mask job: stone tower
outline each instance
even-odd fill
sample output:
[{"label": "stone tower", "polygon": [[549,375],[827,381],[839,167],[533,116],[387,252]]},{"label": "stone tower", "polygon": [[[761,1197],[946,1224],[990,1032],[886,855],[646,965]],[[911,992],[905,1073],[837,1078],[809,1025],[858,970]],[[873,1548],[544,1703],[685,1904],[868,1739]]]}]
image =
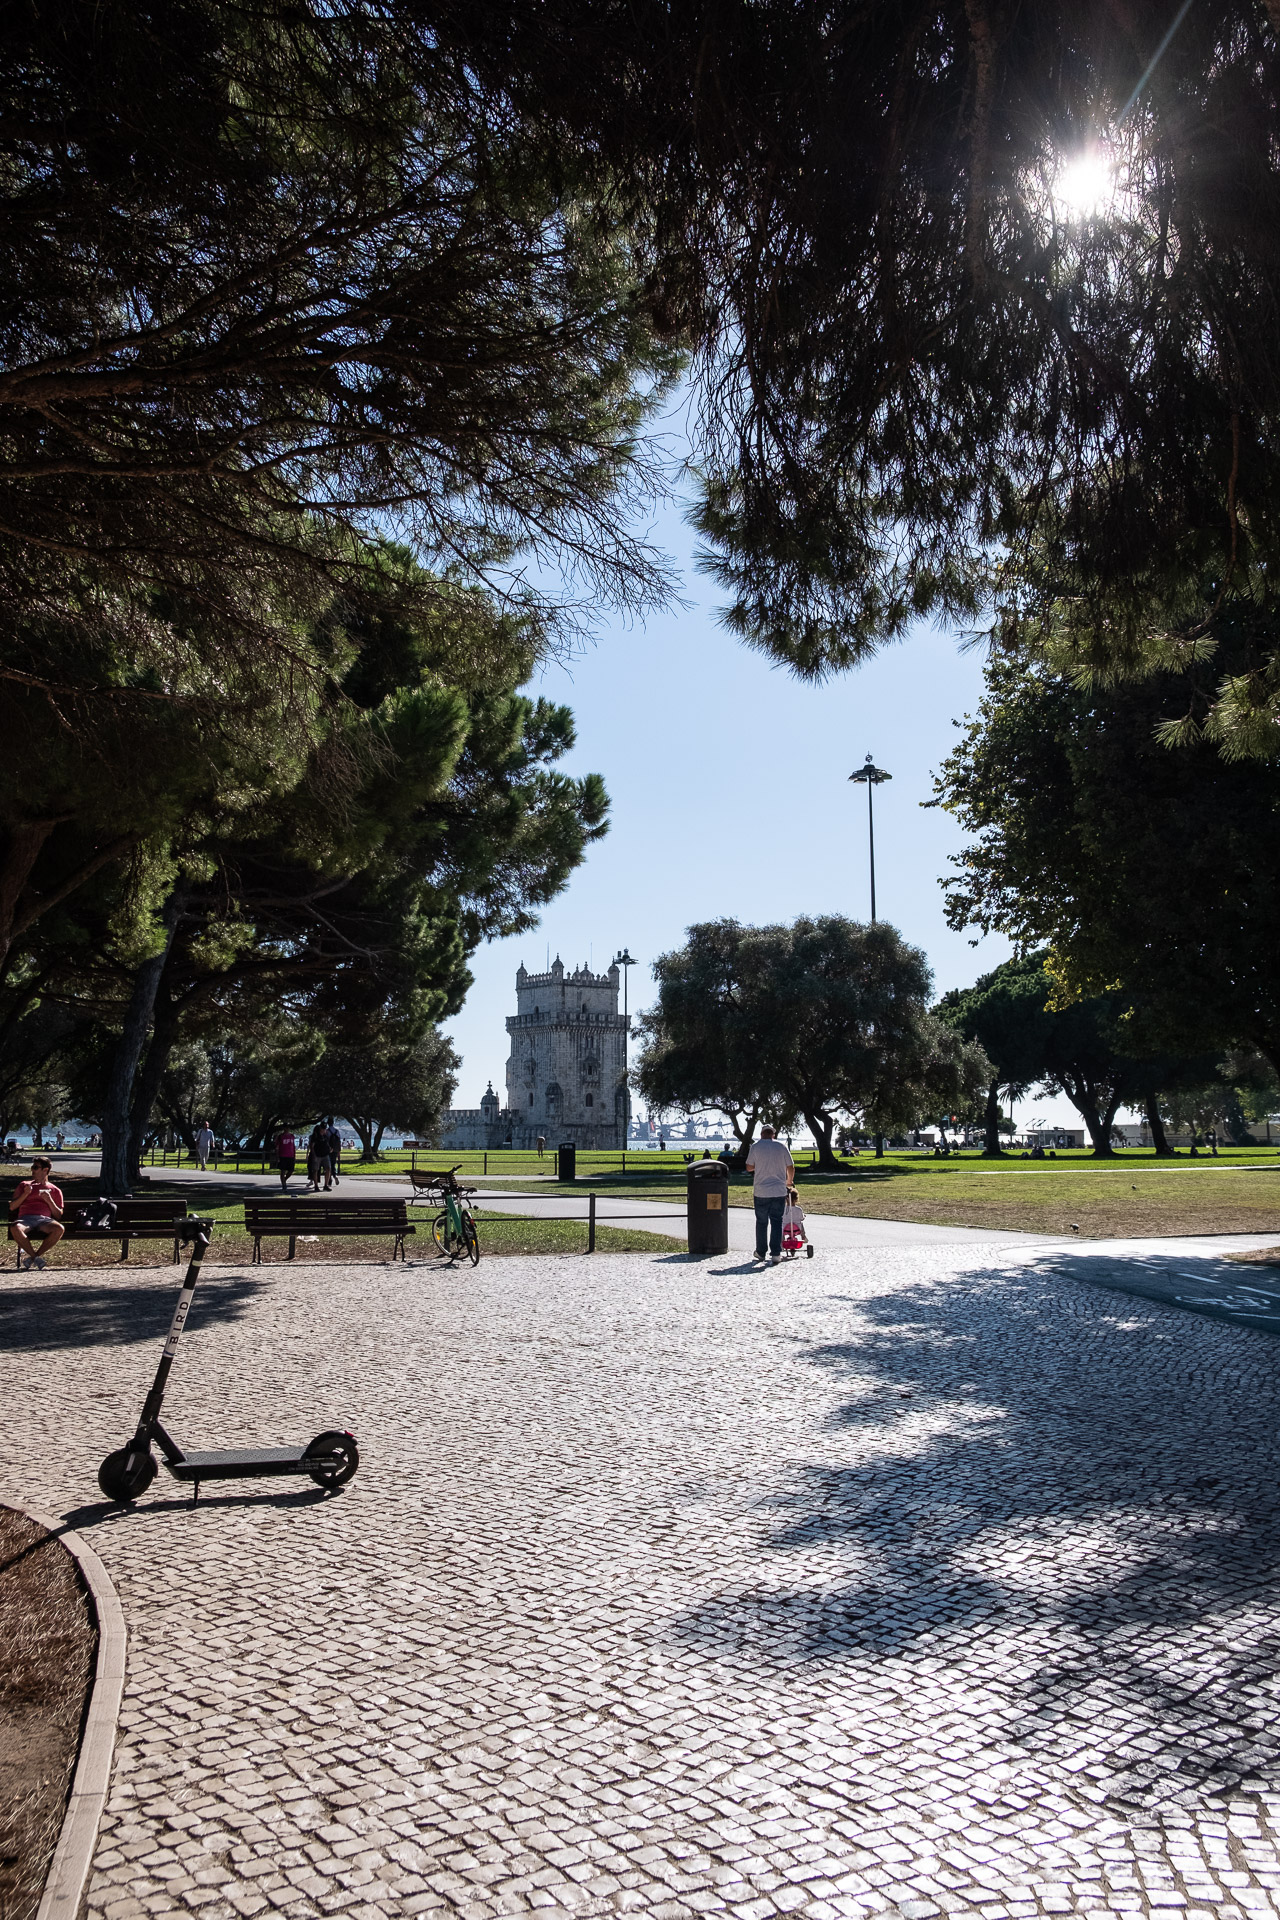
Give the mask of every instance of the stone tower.
[{"label": "stone tower", "polygon": [[568,974],[558,956],[548,972],[530,975],[522,964],[516,974],[517,1012],[505,1020],[512,1048],[507,1065],[507,1110],[515,1146],[530,1145],[541,1133],[551,1147],[565,1139],[586,1148],[624,1148],[630,1109],[626,1080],[628,1018],[618,1011],[620,972],[616,964],[599,976],[583,966]]}]

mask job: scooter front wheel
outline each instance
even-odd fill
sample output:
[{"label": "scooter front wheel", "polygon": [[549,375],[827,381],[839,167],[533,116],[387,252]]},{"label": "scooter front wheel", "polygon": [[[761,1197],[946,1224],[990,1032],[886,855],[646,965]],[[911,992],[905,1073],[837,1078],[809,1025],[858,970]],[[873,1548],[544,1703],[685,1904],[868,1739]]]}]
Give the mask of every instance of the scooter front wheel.
[{"label": "scooter front wheel", "polygon": [[310,1476],[316,1485],[329,1490],[336,1490],[349,1482],[358,1469],[359,1457],[354,1437],[349,1433],[332,1430],[318,1435],[305,1449],[303,1460],[307,1463]]},{"label": "scooter front wheel", "polygon": [[127,1504],[137,1499],[149,1488],[158,1471],[156,1460],[149,1450],[143,1451],[132,1445],[112,1452],[102,1462],[98,1471],[98,1484],[106,1497],[120,1504]]}]

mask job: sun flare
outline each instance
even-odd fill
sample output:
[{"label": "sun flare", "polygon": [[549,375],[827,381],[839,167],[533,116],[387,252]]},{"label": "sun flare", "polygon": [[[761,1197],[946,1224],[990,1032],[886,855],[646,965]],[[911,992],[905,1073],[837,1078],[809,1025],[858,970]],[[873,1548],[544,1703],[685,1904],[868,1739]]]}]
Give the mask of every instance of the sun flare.
[{"label": "sun flare", "polygon": [[1069,216],[1085,218],[1103,211],[1114,195],[1116,187],[1115,169],[1111,158],[1099,148],[1086,150],[1063,162],[1053,181],[1053,198],[1059,208]]}]

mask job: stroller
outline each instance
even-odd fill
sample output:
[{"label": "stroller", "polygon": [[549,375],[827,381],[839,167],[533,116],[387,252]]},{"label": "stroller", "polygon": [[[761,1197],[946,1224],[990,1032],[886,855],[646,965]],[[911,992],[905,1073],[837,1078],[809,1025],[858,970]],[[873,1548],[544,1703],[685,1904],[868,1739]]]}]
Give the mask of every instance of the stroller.
[{"label": "stroller", "polygon": [[804,1226],[804,1212],[799,1208],[796,1190],[792,1187],[788,1192],[786,1206],[783,1213],[782,1232],[782,1249],[785,1256],[791,1259],[798,1258],[802,1247],[808,1259],[813,1257],[814,1249],[807,1236]]}]

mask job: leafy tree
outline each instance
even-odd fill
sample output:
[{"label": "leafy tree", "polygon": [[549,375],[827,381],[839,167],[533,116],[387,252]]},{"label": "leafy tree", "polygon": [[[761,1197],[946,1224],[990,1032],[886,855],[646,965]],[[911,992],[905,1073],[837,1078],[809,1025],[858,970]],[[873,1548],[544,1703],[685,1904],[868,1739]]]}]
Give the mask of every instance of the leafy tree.
[{"label": "leafy tree", "polygon": [[655,1008],[636,1022],[640,1049],[632,1080],[652,1111],[713,1112],[726,1118],[738,1143],[734,1163],[743,1166],[758,1127],[773,1109],[749,997],[744,988],[740,955],[747,933],[736,921],[723,920],[689,927],[684,947],[658,958],[652,966],[659,993]]},{"label": "leafy tree", "polygon": [[1052,985],[1045,975],[1040,957],[1013,960],[982,976],[972,988],[947,992],[936,1010],[938,1017],[968,1040],[978,1042],[993,1066],[983,1106],[984,1157],[1002,1157],[1000,1090],[1012,1101],[1021,1098],[1047,1071],[1054,1015],[1045,1006]]},{"label": "leafy tree", "polygon": [[[0,67],[8,277],[1,398],[8,441],[0,605],[80,604],[91,622],[135,611],[138,593],[198,591],[227,635],[272,634],[279,569],[298,605],[310,580],[341,581],[352,540],[373,521],[404,523],[424,556],[503,565],[521,540],[553,545],[632,598],[653,584],[618,534],[646,399],[660,392],[677,341],[700,353],[702,524],[738,632],[806,673],[843,666],[929,610],[968,618],[991,598],[1012,618],[1077,605],[1099,651],[1123,659],[1152,628],[1194,632],[1227,583],[1269,604],[1277,534],[1277,92],[1274,0],[1190,8],[1169,44],[1164,0],[1004,6],[989,0],[829,5],[803,0],[712,7],[652,0],[515,0],[499,9],[450,0],[238,8],[213,0],[158,6],[59,0],[9,12]],[[1059,174],[1101,127],[1120,190],[1090,213],[1071,206]]]},{"label": "leafy tree", "polygon": [[[1136,1036],[1128,1051],[1178,1060],[1205,1054],[1213,1061],[1232,1045],[1254,1048],[1280,1073],[1280,990],[1270,958],[1280,939],[1280,767],[1251,760],[1226,761],[1204,740],[1188,740],[1169,751],[1153,738],[1159,717],[1184,705],[1196,688],[1196,668],[1119,686],[1083,688],[1068,676],[1025,665],[1017,656],[990,661],[985,699],[935,783],[938,800],[973,836],[948,884],[950,924],[1000,930],[1025,949],[1051,948],[1053,977],[1062,998],[1110,993]],[[1230,641],[1234,665],[1247,659],[1249,635],[1237,631]]]},{"label": "leafy tree", "polygon": [[859,1119],[878,1134],[912,1123],[928,1100],[972,1093],[975,1071],[987,1072],[987,1061],[927,1013],[929,974],[923,955],[884,924],[866,928],[835,915],[751,930],[729,921],[690,928],[686,948],[657,962],[658,1004],[644,1022],[645,1045],[636,1074],[638,1087],[657,1106],[707,1107],[726,1114],[745,1148],[752,1128],[764,1114],[783,1128],[803,1117],[817,1145],[820,1167],[838,1168],[832,1146],[841,1115]]},{"label": "leafy tree", "polygon": [[0,607],[24,617],[35,607],[76,617],[89,633],[131,633],[167,658],[185,645],[166,625],[165,598],[202,605],[211,657],[268,649],[282,672],[307,671],[294,643],[294,613],[361,590],[358,545],[371,528],[399,527],[424,558],[478,572],[503,567],[526,545],[584,575],[594,595],[642,603],[660,584],[646,549],[628,533],[633,501],[651,485],[639,433],[676,364],[637,296],[648,247],[603,177],[480,82],[466,60],[445,52],[428,12],[405,0],[339,5],[58,0],[6,14],[0,75],[7,297],[0,318],[6,469],[0,488]]},{"label": "leafy tree", "polygon": [[[106,883],[45,929],[45,965],[60,975],[47,990],[119,1029],[119,1039],[98,1107],[104,1134],[103,1181],[115,1191],[128,1185],[173,1047],[184,1040],[249,1039],[280,1004],[337,1043],[372,1046],[387,1019],[410,1018],[420,1026],[456,1010],[469,983],[465,958],[482,939],[530,927],[535,907],[554,896],[605,826],[607,800],[598,775],[573,780],[554,766],[574,742],[569,711],[514,690],[530,659],[527,634],[477,596],[458,596],[428,621],[409,620],[391,594],[378,619],[358,609],[359,645],[334,650],[344,669],[336,704],[297,777],[293,769],[266,806],[234,787],[188,819],[156,866],[157,888],[122,917],[116,892]],[[398,574],[410,565],[402,554],[390,557]]]},{"label": "leafy tree", "polygon": [[[1229,582],[1270,605],[1280,519],[1280,365],[1273,318],[1280,297],[1277,8],[1258,0],[1177,11],[1161,0],[1076,0],[1018,7],[977,0],[861,5],[772,0],[751,7],[522,0],[495,10],[451,0],[435,12],[449,44],[522,111],[613,161],[655,223],[654,310],[703,351],[702,527],[740,634],[806,673],[838,669],[931,610],[968,620],[988,600],[1020,622],[1071,605],[1098,654],[1123,662],[1153,629],[1194,630]],[[1061,174],[1094,144],[1118,189],[1082,211]]]},{"label": "leafy tree", "polygon": [[429,1140],[438,1135],[441,1119],[457,1084],[458,1058],[448,1041],[435,1029],[429,1029],[409,1044],[392,1031],[385,1031],[374,1048],[328,1048],[298,1087],[302,1108],[313,1113],[339,1115],[349,1120],[361,1139],[363,1162],[377,1161],[386,1126],[405,1126]]}]

